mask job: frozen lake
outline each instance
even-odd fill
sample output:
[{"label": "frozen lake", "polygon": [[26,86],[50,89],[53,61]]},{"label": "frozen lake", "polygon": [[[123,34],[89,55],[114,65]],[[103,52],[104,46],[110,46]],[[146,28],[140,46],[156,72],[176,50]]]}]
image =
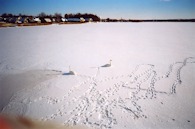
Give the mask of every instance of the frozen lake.
[{"label": "frozen lake", "polygon": [[[28,27],[0,28],[0,108],[2,113],[14,114],[27,116],[45,121],[52,120],[64,124],[74,125],[83,124],[92,128],[112,129],[147,128],[181,128],[192,129],[195,125],[195,102],[194,98],[195,84],[195,23],[88,23],[77,25],[56,25]],[[69,65],[76,74],[77,75],[69,75]],[[100,67],[106,64],[109,64],[109,60],[112,60],[111,67]]]}]

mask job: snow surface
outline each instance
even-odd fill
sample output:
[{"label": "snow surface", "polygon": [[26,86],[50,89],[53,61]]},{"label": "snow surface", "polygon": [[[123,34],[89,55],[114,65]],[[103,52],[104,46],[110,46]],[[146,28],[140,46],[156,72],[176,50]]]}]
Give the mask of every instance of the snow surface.
[{"label": "snow surface", "polygon": [[[30,27],[0,28],[0,109],[2,113],[26,116],[45,121],[52,120],[63,124],[76,125],[85,125],[92,128],[111,129],[128,129],[132,128],[136,129],[145,128],[162,128],[193,129],[195,126],[195,101],[194,97],[195,85],[195,23],[88,23],[90,24],[70,25],[57,25]],[[112,67],[99,67],[109,63],[110,58],[112,61]],[[69,75],[69,65],[76,74],[77,75]]]}]

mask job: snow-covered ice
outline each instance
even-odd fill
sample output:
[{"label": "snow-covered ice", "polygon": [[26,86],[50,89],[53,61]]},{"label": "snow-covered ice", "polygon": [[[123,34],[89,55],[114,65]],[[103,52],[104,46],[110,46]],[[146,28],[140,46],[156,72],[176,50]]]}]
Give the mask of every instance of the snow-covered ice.
[{"label": "snow-covered ice", "polygon": [[[90,24],[70,25],[57,25],[30,27],[0,28],[0,108],[2,113],[26,116],[45,121],[52,120],[62,124],[77,125],[85,125],[94,128],[106,129],[153,128],[164,128],[193,129],[195,126],[195,101],[194,97],[195,85],[195,23],[88,23]],[[100,67],[109,63],[112,59],[112,67]],[[69,75],[69,65],[76,75]]]}]

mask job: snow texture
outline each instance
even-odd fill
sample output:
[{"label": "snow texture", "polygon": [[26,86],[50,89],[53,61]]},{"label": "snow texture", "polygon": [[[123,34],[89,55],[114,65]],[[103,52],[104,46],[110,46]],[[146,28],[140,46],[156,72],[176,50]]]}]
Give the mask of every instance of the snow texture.
[{"label": "snow texture", "polygon": [[[4,28],[0,28],[0,83],[1,113],[13,114],[31,117],[44,121],[52,120],[67,125],[85,125],[92,128],[103,129],[128,129],[133,128],[137,129],[146,128],[162,128],[193,129],[195,126],[195,101],[194,97],[195,85],[195,23],[89,23],[78,25],[55,25],[36,27],[26,27]],[[109,64],[110,59],[113,63],[108,67],[100,67]],[[74,71],[75,75],[69,74]],[[72,71],[68,70],[70,65]]]}]

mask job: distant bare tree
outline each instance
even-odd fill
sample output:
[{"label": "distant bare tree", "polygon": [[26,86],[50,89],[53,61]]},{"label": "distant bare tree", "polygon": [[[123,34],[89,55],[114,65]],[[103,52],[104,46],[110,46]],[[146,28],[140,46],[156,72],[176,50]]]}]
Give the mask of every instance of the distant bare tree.
[{"label": "distant bare tree", "polygon": [[0,16],[5,17],[13,17],[15,15],[11,14],[4,13]]},{"label": "distant bare tree", "polygon": [[62,18],[62,17],[61,13],[56,13],[55,12],[54,17],[58,18]]},{"label": "distant bare tree", "polygon": [[43,12],[41,12],[38,16],[42,18],[46,17],[47,15]]}]

